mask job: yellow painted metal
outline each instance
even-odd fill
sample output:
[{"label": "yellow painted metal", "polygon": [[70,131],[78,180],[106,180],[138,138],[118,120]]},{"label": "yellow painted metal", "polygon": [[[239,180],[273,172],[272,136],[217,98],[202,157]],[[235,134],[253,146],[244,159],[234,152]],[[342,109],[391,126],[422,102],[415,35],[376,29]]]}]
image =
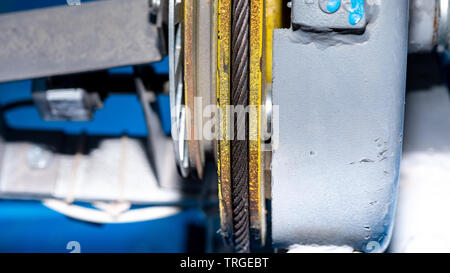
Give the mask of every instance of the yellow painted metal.
[{"label": "yellow painted metal", "polygon": [[251,0],[250,27],[250,42],[249,91],[249,103],[250,107],[249,112],[249,191],[250,217],[250,223],[251,233],[254,241],[264,242],[265,228],[265,216],[263,208],[264,204],[263,188],[261,169],[262,169],[261,160],[261,109],[263,85],[264,51],[264,0]]},{"label": "yellow painted metal", "polygon": [[230,54],[231,32],[231,0],[218,0],[217,29],[217,96],[219,112],[219,132],[217,150],[218,153],[217,158],[219,196],[220,215],[223,235],[230,240],[232,230],[231,226],[232,222],[231,183],[230,152],[230,94]]},{"label": "yellow painted metal", "polygon": [[273,43],[273,30],[277,28],[282,28],[282,18],[283,0],[265,0],[265,6],[266,16],[265,14],[266,22],[266,33],[265,58],[266,62],[265,77],[266,83],[272,83],[272,65]]}]

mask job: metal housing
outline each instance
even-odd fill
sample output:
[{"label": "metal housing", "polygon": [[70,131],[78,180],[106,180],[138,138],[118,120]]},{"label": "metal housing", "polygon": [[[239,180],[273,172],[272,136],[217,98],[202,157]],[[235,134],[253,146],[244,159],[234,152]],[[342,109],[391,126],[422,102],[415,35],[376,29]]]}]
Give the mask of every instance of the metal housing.
[{"label": "metal housing", "polygon": [[395,208],[402,139],[408,35],[408,0],[370,2],[367,6],[368,25],[363,35],[335,33],[310,33],[288,29],[280,29],[274,31],[273,104],[279,106],[279,127],[279,134],[274,136],[274,146],[272,166],[272,215],[273,240],[276,246],[286,247],[293,244],[312,245],[346,245],[360,251],[384,251],[390,239]]}]

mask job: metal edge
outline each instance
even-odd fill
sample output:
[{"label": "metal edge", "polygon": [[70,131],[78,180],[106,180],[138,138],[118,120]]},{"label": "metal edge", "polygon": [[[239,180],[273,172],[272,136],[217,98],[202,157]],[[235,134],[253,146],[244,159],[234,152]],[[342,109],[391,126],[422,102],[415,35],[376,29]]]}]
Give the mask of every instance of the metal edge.
[{"label": "metal edge", "polygon": [[250,53],[249,98],[249,104],[251,106],[249,121],[249,198],[250,220],[250,225],[252,241],[256,242],[256,246],[262,245],[265,240],[264,236],[265,226],[265,215],[263,209],[264,205],[261,160],[261,106],[262,100],[263,80],[262,71],[264,60],[263,50],[264,36],[264,0],[251,0],[250,15]]}]

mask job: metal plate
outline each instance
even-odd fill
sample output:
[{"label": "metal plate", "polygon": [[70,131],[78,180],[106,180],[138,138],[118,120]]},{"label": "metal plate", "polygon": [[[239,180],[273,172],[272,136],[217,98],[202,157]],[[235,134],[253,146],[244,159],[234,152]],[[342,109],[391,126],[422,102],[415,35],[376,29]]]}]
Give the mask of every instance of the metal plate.
[{"label": "metal plate", "polygon": [[0,75],[0,81],[7,81],[65,74],[159,61],[162,57],[157,27],[149,22],[150,11],[147,0],[109,0],[82,4],[78,6],[62,6],[0,15]]}]

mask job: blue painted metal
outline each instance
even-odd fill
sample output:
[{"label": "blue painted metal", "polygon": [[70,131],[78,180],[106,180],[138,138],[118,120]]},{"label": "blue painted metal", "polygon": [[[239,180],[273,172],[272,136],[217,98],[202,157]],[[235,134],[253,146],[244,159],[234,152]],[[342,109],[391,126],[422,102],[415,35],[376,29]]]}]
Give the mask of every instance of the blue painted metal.
[{"label": "blue painted metal", "polygon": [[[107,224],[101,225],[88,223],[69,218],[50,209],[35,201],[10,201],[0,200],[0,252],[70,252],[66,247],[68,242],[73,241],[79,242],[81,246],[81,252],[184,252],[188,250],[188,232],[190,226],[205,227],[205,218],[200,210],[186,210],[176,215],[162,219],[137,223],[121,224]],[[47,122],[42,120],[34,106],[25,106],[12,109],[4,114],[8,125],[17,129],[58,130],[71,134],[84,133],[98,135],[118,135],[127,134],[134,137],[143,137],[147,135],[147,130],[140,103],[135,95],[116,95],[108,96],[104,104],[104,108],[96,112],[93,120],[88,122]],[[19,101],[31,100],[31,81],[20,81],[0,84],[0,105],[2,106]],[[2,0],[0,4],[0,13],[6,13],[68,4],[66,0],[46,0],[32,1]],[[168,134],[170,133],[170,114],[168,97],[164,95],[157,95],[157,104],[163,130]],[[168,59],[164,60],[158,63],[152,64],[155,74],[168,74]],[[109,70],[111,74],[131,74],[134,70],[130,67],[122,67]],[[82,3],[94,0],[81,0]]]},{"label": "blue painted metal", "polygon": [[167,135],[170,135],[171,131],[171,126],[170,105],[170,98],[168,94],[162,94],[157,96],[157,98],[158,110],[161,123],[163,132]]},{"label": "blue painted metal", "polygon": [[[205,220],[200,210],[188,210],[168,218],[144,222],[127,224],[108,224],[102,225],[87,223],[72,219],[46,208],[38,202],[18,201],[0,201],[0,252],[70,252],[66,248],[66,244],[71,241],[76,241],[80,243],[82,252],[184,252],[188,250],[187,245],[189,225],[204,227]],[[9,126],[18,129],[61,130],[69,134],[78,134],[83,132],[92,135],[117,135],[126,134],[137,137],[147,136],[147,130],[140,103],[135,95],[116,95],[108,96],[104,104],[104,108],[96,112],[93,120],[88,122],[47,122],[42,120],[34,106],[19,107],[5,113],[5,118]],[[5,105],[18,101],[31,100],[31,81],[16,82],[0,84],[0,105]],[[161,118],[161,125],[165,134],[170,134],[170,108],[168,95],[157,95],[158,112]],[[155,70],[164,74],[166,61],[155,65]],[[112,73],[118,73],[131,72],[130,68],[115,69]]]},{"label": "blue painted metal", "polygon": [[349,16],[349,22],[351,25],[355,25],[359,23],[362,19],[363,18],[365,13],[364,0],[352,0],[351,3],[351,8]]},{"label": "blue painted metal", "polygon": [[153,68],[155,73],[158,74],[167,74],[168,76],[169,70],[169,60],[168,56],[159,62],[151,64]]},{"label": "blue painted metal", "polygon": [[[155,220],[136,223],[120,224],[107,224],[103,225],[88,223],[69,218],[44,206],[40,202],[32,201],[10,201],[0,200],[0,252],[52,252],[61,253],[70,252],[66,247],[70,241],[80,242],[81,252],[188,252],[188,239],[190,226],[204,228],[206,219],[200,210],[189,209],[171,217]],[[41,119],[37,110],[34,106],[25,106],[12,109],[5,113],[5,118],[9,126],[16,129],[56,130],[71,134],[109,135],[113,136],[125,134],[135,137],[145,137],[147,133],[143,112],[137,96],[126,94],[114,94],[106,98],[103,109],[96,111],[92,121],[84,122],[46,122]],[[21,81],[0,84],[0,106],[4,106],[15,102],[31,100],[31,81]],[[67,4],[65,0],[46,0],[32,1],[2,0],[0,4],[0,13],[19,11]],[[166,134],[170,135],[170,107],[168,95],[157,95],[157,108],[163,130]],[[168,74],[168,59],[164,58],[161,62],[152,64],[155,74]],[[133,74],[133,67],[121,67],[108,70],[112,74]],[[82,3],[94,0],[81,0]]]},{"label": "blue painted metal", "polygon": [[78,134],[85,133],[91,135],[106,135],[115,136],[125,134],[135,137],[143,137],[147,135],[143,113],[139,101],[135,95],[129,95],[115,94],[106,98],[103,109],[96,111],[92,121],[83,122],[47,121],[42,120],[35,106],[27,106],[15,108],[5,113],[6,120],[9,126],[16,129],[26,129],[56,131],[62,131],[68,134]]},{"label": "blue painted metal", "polygon": [[[67,5],[67,0],[40,0],[36,1],[24,0],[2,0],[0,4],[0,13],[4,13],[21,11],[49,7]],[[81,0],[81,3],[96,1],[99,1],[97,0]]]},{"label": "blue painted metal", "polygon": [[176,215],[166,218],[144,222],[123,224],[95,224],[84,222],[69,218],[50,209],[35,201],[4,201],[0,202],[0,252],[17,252],[24,253],[35,252],[66,253],[71,251],[65,248],[70,241],[80,242],[81,252],[91,253],[104,252],[108,253],[121,252],[184,252],[188,250],[188,239],[190,227],[200,227],[205,226],[205,217],[199,210],[186,210]]},{"label": "blue painted metal", "polygon": [[[136,95],[124,94],[114,94],[107,97],[101,110],[96,111],[93,120],[85,122],[74,122],[54,121],[50,122],[42,120],[35,106],[24,106],[12,109],[5,113],[5,118],[8,125],[15,129],[28,129],[41,130],[62,131],[68,134],[77,134],[84,133],[92,135],[118,136],[124,134],[134,137],[146,137],[147,131],[144,116],[140,103]],[[0,84],[0,105],[2,106],[19,101],[24,101],[31,100],[31,81],[19,81]],[[168,95],[162,94],[157,96],[157,108],[160,118],[163,131],[168,135],[170,134],[170,104]],[[160,62],[151,64],[156,74],[168,74],[168,64],[167,57]],[[110,74],[133,74],[133,67],[122,67],[109,70]]]},{"label": "blue painted metal", "polygon": [[336,12],[340,7],[341,3],[341,0],[329,0],[327,4],[327,10],[332,13]]}]

